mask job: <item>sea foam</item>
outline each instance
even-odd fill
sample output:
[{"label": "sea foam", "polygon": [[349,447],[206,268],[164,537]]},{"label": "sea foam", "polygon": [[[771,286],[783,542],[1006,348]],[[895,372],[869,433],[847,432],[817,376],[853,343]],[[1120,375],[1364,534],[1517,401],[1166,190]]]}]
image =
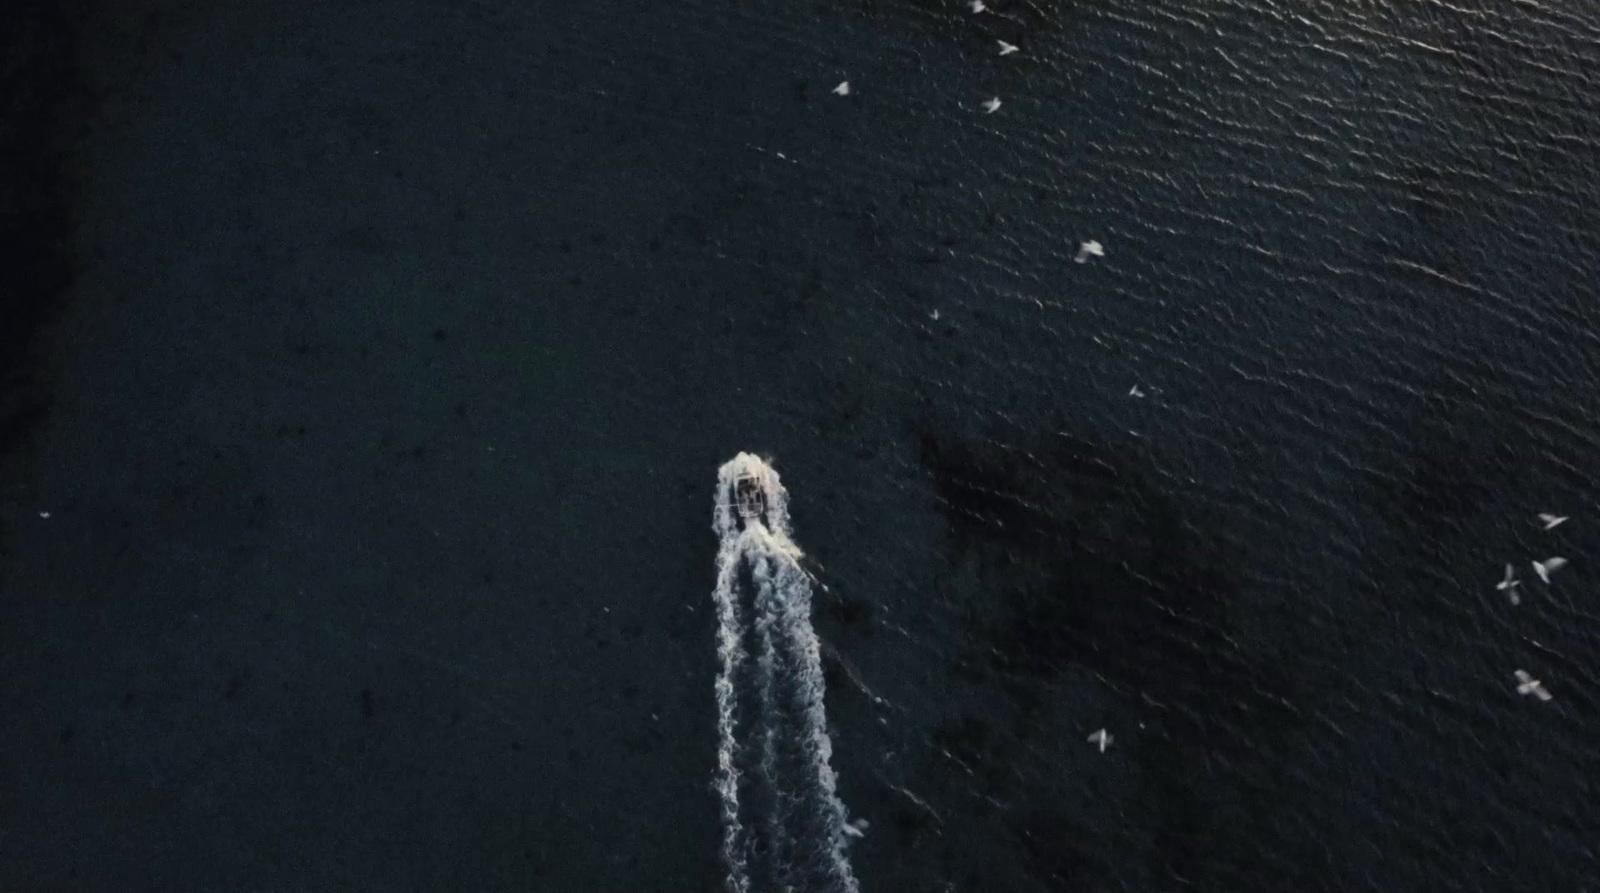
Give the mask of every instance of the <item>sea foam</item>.
[{"label": "sea foam", "polygon": [[846,809],[839,798],[824,707],[824,682],[817,638],[811,623],[811,580],[799,563],[802,554],[790,536],[787,493],[773,468],[756,455],[743,452],[719,469],[713,528],[719,537],[715,599],[720,670],[715,685],[719,736],[715,785],[721,799],[722,847],[729,893],[792,891],[799,893],[856,893],[859,889],[847,856]]}]

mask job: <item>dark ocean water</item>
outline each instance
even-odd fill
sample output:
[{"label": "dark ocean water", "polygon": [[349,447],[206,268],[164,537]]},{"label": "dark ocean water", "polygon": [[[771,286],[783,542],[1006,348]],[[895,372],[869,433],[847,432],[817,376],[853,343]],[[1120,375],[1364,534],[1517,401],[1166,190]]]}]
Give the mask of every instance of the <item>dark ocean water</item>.
[{"label": "dark ocean water", "polygon": [[[0,886],[9,891],[718,890],[712,504],[718,466],[744,449],[768,455],[790,493],[794,540],[812,559],[840,797],[870,827],[850,852],[863,891],[1576,891],[1600,889],[1600,625],[1596,386],[1600,376],[1600,9],[1583,2],[1006,2],[978,15],[955,3],[311,2],[26,3],[0,33],[3,265],[0,304]],[[1493,587],[1504,565],[1557,554],[1572,564],[1514,606]],[[1515,669],[1545,680],[1552,702],[1517,696]],[[1102,241],[1106,257],[1072,263],[1083,239]],[[1573,518],[1545,533],[1541,511]]]}]

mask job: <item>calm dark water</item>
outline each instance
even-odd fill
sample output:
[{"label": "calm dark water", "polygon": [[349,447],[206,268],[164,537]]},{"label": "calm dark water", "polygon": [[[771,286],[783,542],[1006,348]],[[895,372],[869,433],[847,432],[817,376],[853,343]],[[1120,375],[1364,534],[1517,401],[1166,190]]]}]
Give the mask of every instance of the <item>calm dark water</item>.
[{"label": "calm dark water", "polygon": [[[814,560],[840,796],[871,827],[851,852],[864,891],[1574,891],[1599,888],[1597,518],[1600,12],[1587,3],[1004,2],[979,16],[954,3],[288,3],[171,3],[29,5],[3,33],[5,252],[0,328],[0,886],[8,890],[717,890],[711,506],[717,466],[743,449],[769,455],[791,494],[795,540]],[[1493,586],[1504,564],[1556,555],[1572,564],[1513,607]],[[1517,697],[1513,670],[1543,678],[1554,701]],[[1107,256],[1075,265],[1078,241],[1094,238]],[[1104,755],[1084,739],[1103,726],[1115,739]],[[1547,534],[1538,511],[1573,517]]]}]

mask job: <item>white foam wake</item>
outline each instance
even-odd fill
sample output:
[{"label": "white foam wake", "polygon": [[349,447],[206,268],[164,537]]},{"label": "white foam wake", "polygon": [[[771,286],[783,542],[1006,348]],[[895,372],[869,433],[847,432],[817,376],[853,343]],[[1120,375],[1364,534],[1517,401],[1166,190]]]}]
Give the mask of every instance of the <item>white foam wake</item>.
[{"label": "white foam wake", "polygon": [[799,563],[801,553],[790,536],[786,493],[775,471],[758,457],[743,452],[720,468],[713,526],[720,539],[714,596],[718,621],[717,644],[721,668],[715,684],[719,739],[716,787],[721,797],[724,857],[729,893],[857,893],[859,888],[846,855],[846,811],[837,794],[824,708],[824,683],[817,638],[812,627],[810,579]]}]

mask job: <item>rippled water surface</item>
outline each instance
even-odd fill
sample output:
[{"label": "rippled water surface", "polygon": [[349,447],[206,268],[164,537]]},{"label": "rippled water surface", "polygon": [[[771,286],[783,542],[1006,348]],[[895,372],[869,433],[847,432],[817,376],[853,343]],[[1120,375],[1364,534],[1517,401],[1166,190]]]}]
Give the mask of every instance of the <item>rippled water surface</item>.
[{"label": "rippled water surface", "polygon": [[[1595,477],[1600,249],[1600,12],[1588,4],[1533,2],[994,2],[981,14],[955,3],[411,2],[121,5],[56,21],[80,34],[16,65],[81,81],[20,179],[49,200],[4,208],[35,261],[13,267],[0,483],[0,886],[27,890],[718,890],[718,859],[715,473],[740,450],[763,454],[782,474],[813,589],[839,798],[868,828],[848,854],[863,891],[1541,891],[1597,889],[1600,517]],[[1493,587],[1509,561],[1525,579],[1517,606]],[[1516,669],[1543,680],[1554,700],[1517,696]],[[1528,562],[1556,555],[1572,562],[1545,586]],[[1105,256],[1073,262],[1089,238]],[[1537,512],[1572,516],[1545,532]]]}]

